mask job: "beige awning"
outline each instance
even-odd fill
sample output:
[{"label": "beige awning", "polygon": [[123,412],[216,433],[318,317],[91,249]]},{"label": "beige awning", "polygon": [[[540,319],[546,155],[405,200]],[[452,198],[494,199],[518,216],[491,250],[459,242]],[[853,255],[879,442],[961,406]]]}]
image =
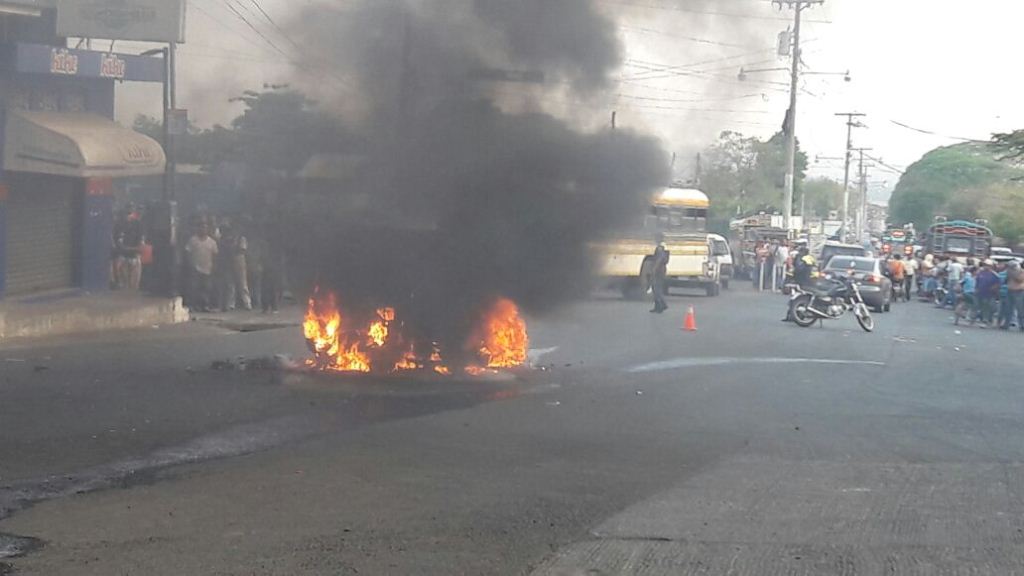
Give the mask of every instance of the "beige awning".
[{"label": "beige awning", "polygon": [[83,178],[144,176],[164,173],[166,159],[163,149],[155,140],[98,115],[80,113],[8,111],[4,152],[4,170],[30,172]]}]

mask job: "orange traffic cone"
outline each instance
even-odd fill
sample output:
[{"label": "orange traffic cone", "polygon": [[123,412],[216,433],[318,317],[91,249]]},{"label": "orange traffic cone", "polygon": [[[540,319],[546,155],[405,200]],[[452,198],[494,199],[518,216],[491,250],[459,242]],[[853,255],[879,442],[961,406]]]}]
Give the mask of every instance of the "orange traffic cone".
[{"label": "orange traffic cone", "polygon": [[693,332],[697,331],[694,307],[690,305],[684,321],[684,331],[688,331]]}]

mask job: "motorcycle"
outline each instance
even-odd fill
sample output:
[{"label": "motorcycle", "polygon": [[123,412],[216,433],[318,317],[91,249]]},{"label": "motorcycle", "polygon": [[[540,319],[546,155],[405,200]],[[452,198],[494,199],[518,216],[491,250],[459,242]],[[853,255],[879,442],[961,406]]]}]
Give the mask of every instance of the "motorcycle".
[{"label": "motorcycle", "polygon": [[790,300],[791,319],[800,327],[809,327],[820,320],[841,318],[846,312],[852,312],[861,328],[868,333],[874,330],[874,322],[869,310],[862,297],[857,282],[851,277],[831,278],[826,282],[808,290],[798,285],[793,285]]}]

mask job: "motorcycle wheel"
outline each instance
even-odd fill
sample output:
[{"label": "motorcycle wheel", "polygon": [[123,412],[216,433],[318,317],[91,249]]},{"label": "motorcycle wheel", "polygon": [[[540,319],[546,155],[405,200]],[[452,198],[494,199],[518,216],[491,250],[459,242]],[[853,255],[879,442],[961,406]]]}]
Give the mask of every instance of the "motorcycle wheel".
[{"label": "motorcycle wheel", "polygon": [[872,332],[874,328],[874,321],[866,305],[862,303],[855,304],[854,314],[859,324],[864,331],[868,332]]},{"label": "motorcycle wheel", "polygon": [[800,297],[792,303],[792,316],[793,320],[798,326],[806,328],[812,326],[819,318],[809,309],[811,300],[810,296],[805,296]]}]

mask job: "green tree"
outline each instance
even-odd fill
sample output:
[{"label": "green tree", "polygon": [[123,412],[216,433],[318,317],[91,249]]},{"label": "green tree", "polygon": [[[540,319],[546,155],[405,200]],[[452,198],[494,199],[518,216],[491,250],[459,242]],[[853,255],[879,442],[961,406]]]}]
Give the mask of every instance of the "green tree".
[{"label": "green tree", "polygon": [[997,160],[998,150],[986,144],[965,143],[933,150],[909,167],[902,176],[893,193],[890,203],[892,222],[901,224],[911,222],[920,229],[926,229],[938,214],[953,218],[973,219],[981,214],[979,207],[986,200],[981,191],[994,184],[1010,181],[1024,172]]},{"label": "green tree", "polygon": [[1024,158],[1024,130],[1017,130],[1007,133],[1001,133],[993,135],[993,146],[999,155],[1001,160],[1005,160],[1017,162]]},{"label": "green tree", "polygon": [[[764,211],[783,211],[786,162],[785,138],[780,132],[765,142],[733,131],[726,131],[721,134],[718,141],[705,151],[706,166],[702,179],[702,187],[709,195],[712,201],[710,219],[712,229],[720,230],[727,229],[729,220],[738,214],[742,215]],[[794,203],[798,201],[800,188],[805,177],[808,156],[798,149],[796,171]]]},{"label": "green tree", "polygon": [[[190,122],[188,134],[172,138],[176,161],[180,164],[196,164],[209,167],[226,160],[239,160],[240,136],[233,130],[217,125],[210,129],[201,129]],[[150,116],[138,115],[133,124],[133,129],[161,142],[163,137],[161,121]]]},{"label": "green tree", "polygon": [[830,211],[837,211],[841,209],[843,194],[843,188],[841,183],[827,178],[813,178],[805,181],[802,188],[805,199],[805,205],[809,212],[820,218],[827,218]]},{"label": "green tree", "polygon": [[[209,129],[201,129],[191,124],[188,134],[174,139],[174,149],[178,162],[211,166],[223,161],[241,161],[256,169],[292,175],[302,168],[312,155],[319,153],[343,153],[360,146],[362,141],[338,122],[335,118],[317,109],[316,103],[301,93],[283,86],[261,92],[247,91],[241,96],[231,100],[246,105],[242,114],[234,119],[228,127],[217,125]],[[133,128],[158,140],[162,139],[162,122],[148,116],[137,116]]]}]

